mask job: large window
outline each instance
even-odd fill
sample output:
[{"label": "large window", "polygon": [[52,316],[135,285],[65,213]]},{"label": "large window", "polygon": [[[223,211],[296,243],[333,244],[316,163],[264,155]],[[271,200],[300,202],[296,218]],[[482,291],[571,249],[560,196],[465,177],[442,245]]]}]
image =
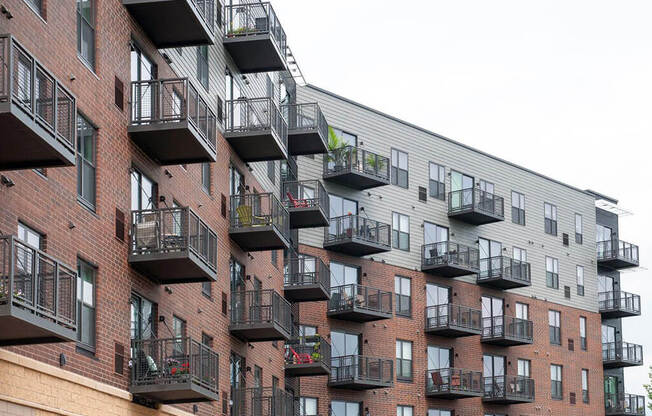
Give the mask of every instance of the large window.
[{"label": "large window", "polygon": [[79,56],[93,69],[95,68],[95,15],[96,11],[95,4],[95,0],[77,0],[77,48]]},{"label": "large window", "polygon": [[549,333],[550,343],[556,345],[561,345],[561,340],[560,313],[559,311],[549,310]]},{"label": "large window", "polygon": [[301,397],[299,402],[300,404],[300,416],[318,416],[318,399],[314,397]]},{"label": "large window", "polygon": [[445,200],[445,170],[444,166],[431,162],[429,164],[429,195],[434,198],[442,200]]},{"label": "large window", "polygon": [[399,213],[393,212],[392,217],[392,241],[393,247],[402,250],[409,251],[410,245],[410,237],[409,220],[409,216]]},{"label": "large window", "polygon": [[332,401],[331,404],[331,416],[361,416],[361,404],[358,402]]},{"label": "large window", "polygon": [[391,183],[404,188],[408,188],[408,154],[402,151],[395,149],[391,149]]},{"label": "large window", "polygon": [[583,226],[582,215],[576,213],[575,216],[575,240],[577,244],[582,244],[583,242]]},{"label": "large window", "polygon": [[398,405],[397,407],[397,411],[396,415],[399,416],[413,416],[413,407],[411,406]]},{"label": "large window", "polygon": [[197,78],[207,91],[209,87],[209,75],[208,52],[208,45],[202,45],[197,47]]},{"label": "large window", "polygon": [[331,274],[331,287],[335,287],[347,285],[358,284],[359,282],[359,268],[354,266],[349,266],[344,264],[331,261],[329,265],[330,270]]},{"label": "large window", "polygon": [[96,202],[96,130],[83,116],[77,115],[77,191],[79,200],[85,205],[94,210]]},{"label": "large window", "polygon": [[81,346],[94,352],[96,343],[96,311],[95,299],[96,277],[96,269],[91,265],[79,258],[78,263],[77,292],[77,320],[78,330],[77,328],[78,341]]},{"label": "large window", "polygon": [[557,289],[559,288],[559,266],[558,259],[546,256],[546,283],[547,287]]},{"label": "large window", "polygon": [[[337,195],[329,194],[329,200],[330,218],[334,218],[347,215],[357,215],[358,207],[357,201],[338,196]],[[331,225],[335,225],[332,222]]]},{"label": "large window", "polygon": [[577,293],[577,295],[582,296],[584,296],[585,291],[584,284],[584,267],[577,264],[576,269]]},{"label": "large window", "polygon": [[525,225],[525,196],[518,192],[512,190],[512,222],[521,225]]},{"label": "large window", "polygon": [[587,369],[582,369],[581,372],[581,377],[582,397],[582,401],[585,403],[589,403],[589,385],[588,381],[589,375],[589,370]]},{"label": "large window", "polygon": [[410,317],[411,315],[411,281],[409,278],[400,276],[395,276],[395,285],[396,307],[396,314],[398,315]]},{"label": "large window", "polygon": [[581,316],[579,319],[580,331],[580,345],[582,350],[587,350],[587,344],[586,329],[587,321],[586,317]]},{"label": "large window", "polygon": [[411,381],[413,377],[412,374],[412,341],[396,340],[396,356],[397,364],[396,362],[397,379],[407,381]]},{"label": "large window", "polygon": [[550,367],[551,377],[551,395],[552,399],[559,400],[563,400],[562,381],[562,366],[553,364],[552,363]]},{"label": "large window", "polygon": [[336,140],[344,146],[352,146],[357,147],[357,136],[351,133],[346,132],[338,128],[331,127],[328,129],[332,130],[332,134],[334,134]]},{"label": "large window", "polygon": [[557,234],[557,207],[554,205],[548,203],[544,203],[544,227],[545,233],[556,236]]}]

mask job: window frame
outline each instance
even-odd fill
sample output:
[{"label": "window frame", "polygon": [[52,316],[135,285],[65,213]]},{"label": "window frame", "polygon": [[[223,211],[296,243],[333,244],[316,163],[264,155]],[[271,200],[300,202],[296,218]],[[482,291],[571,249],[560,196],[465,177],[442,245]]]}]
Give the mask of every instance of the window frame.
[{"label": "window frame", "polygon": [[[77,32],[77,54],[84,64],[86,64],[94,73],[96,66],[96,59],[97,55],[96,40],[97,7],[96,0],[77,0],[76,2]],[[85,23],[90,30],[91,40],[88,45],[91,45],[90,51],[82,51],[82,45],[85,39],[82,35],[83,31],[82,28]],[[88,1],[90,4],[90,8],[91,14],[90,19],[93,22],[89,22],[83,15],[81,11],[81,3],[84,1]],[[85,54],[89,52],[93,55],[90,57],[86,57]]]},{"label": "window frame", "polygon": [[579,328],[580,346],[581,350],[586,351],[587,349],[587,324],[588,322],[586,317],[584,316],[580,316],[579,319]]},{"label": "window frame", "polygon": [[207,45],[200,45],[196,47],[196,76],[198,81],[204,88],[207,92],[209,89],[209,49]]},{"label": "window frame", "polygon": [[[428,176],[429,180],[428,189],[428,196],[432,198],[444,201],[446,200],[446,173],[445,166],[435,162],[430,161],[428,165]],[[433,180],[433,167],[436,171],[437,175],[437,180]],[[433,188],[435,188],[437,192],[433,192]],[[439,180],[441,177],[441,181]]]},{"label": "window frame", "polygon": [[577,295],[580,296],[584,296],[585,294],[584,277],[584,267],[581,265],[576,265],[576,273]]},{"label": "window frame", "polygon": [[581,368],[581,381],[580,385],[582,392],[582,399],[583,403],[587,403],[588,404],[590,400],[589,397],[590,397],[589,392],[589,370],[585,368]]},{"label": "window frame", "polygon": [[[544,202],[544,233],[554,236],[558,236],[558,213],[557,206],[548,202]],[[550,216],[548,216],[548,208],[550,212]]]},{"label": "window frame", "polygon": [[397,416],[414,416],[414,407],[411,405],[397,405],[396,410],[397,408]]},{"label": "window frame", "polygon": [[211,168],[211,164],[207,162],[203,162],[205,163],[201,163],[201,178],[202,190],[209,195],[211,195],[211,188],[212,182],[211,173],[212,169]]},{"label": "window frame", "polygon": [[[413,345],[413,341],[406,340],[402,339],[396,339],[396,377],[398,381],[411,382],[414,378],[414,365],[413,352],[414,350]],[[403,365],[409,362],[409,374],[404,374],[403,372],[404,368]],[[404,358],[406,354],[406,347],[409,347],[409,358]]]},{"label": "window frame", "polygon": [[[390,165],[390,170],[391,184],[398,186],[405,189],[409,189],[409,153],[396,148],[391,148]],[[399,173],[403,172],[405,173],[405,183],[399,182]],[[405,159],[406,165],[404,169],[400,167],[401,165],[401,156],[405,154]],[[394,164],[394,156],[396,153],[396,167]]]},{"label": "window frame", "polygon": [[[300,396],[299,399],[299,408],[300,416],[317,416],[319,413],[319,399],[318,397],[308,396]],[[316,413],[312,414],[307,414],[306,411],[306,405],[305,407],[306,400],[314,400]]]},{"label": "window frame", "polygon": [[[77,143],[76,148],[77,170],[77,199],[82,205],[94,212],[96,211],[97,197],[97,138],[98,130],[94,124],[86,117],[78,111],[77,116]],[[89,128],[91,132],[90,139],[92,141],[91,152],[91,156],[92,160],[88,160],[81,152],[85,147],[83,146],[88,138],[80,132]],[[84,174],[86,166],[90,166],[92,174],[92,199],[88,199],[88,195],[84,195],[84,189],[87,182]],[[83,124],[83,127],[79,126]]]},{"label": "window frame", "polygon": [[[401,275],[395,275],[395,291],[394,289],[395,297],[395,312],[397,316],[408,317],[408,318],[412,317],[412,299],[411,295],[412,283],[412,279]],[[405,312],[398,306],[403,304],[402,299],[407,298],[408,306],[407,312]],[[406,295],[402,293],[397,293],[396,290],[398,288],[400,292],[403,292],[404,287],[407,282],[408,289],[410,293]]]},{"label": "window frame", "polygon": [[[559,259],[549,256],[545,256],[546,270],[546,285],[548,288],[559,289]],[[549,259],[552,266],[552,270],[549,270]]]},{"label": "window frame", "polygon": [[[558,364],[550,364],[550,370],[551,392],[551,399],[556,400],[563,400],[563,366]],[[558,394],[555,393],[558,392]]]},{"label": "window frame", "polygon": [[[575,240],[576,244],[582,245],[583,243],[583,217],[580,213],[575,213]],[[578,218],[579,219],[579,225],[578,223]]]},{"label": "window frame", "polygon": [[[78,269],[77,284],[77,336],[76,345],[84,350],[95,354],[97,342],[97,267],[85,260],[78,257],[77,262]],[[83,268],[91,272],[92,281],[91,285],[92,295],[92,305],[88,305],[84,300],[85,294],[82,273]],[[83,317],[83,308],[86,307],[92,310],[92,326],[88,340],[82,339],[83,335],[82,327],[85,325]]]},{"label": "window frame", "polygon": [[556,310],[548,309],[549,333],[549,340],[551,345],[556,345],[561,346],[561,312]]},{"label": "window frame", "polygon": [[[512,223],[519,225],[526,226],[525,207],[525,195],[519,192],[512,190],[511,193],[512,220]],[[518,206],[515,206],[515,196],[518,200]]]},{"label": "window frame", "polygon": [[[400,250],[410,252],[410,216],[394,211],[392,213],[392,247]],[[407,234],[407,246],[402,248],[401,244],[401,237]],[[407,219],[407,231],[403,230],[402,224],[402,219]],[[396,217],[398,220],[398,225],[395,219]],[[393,238],[395,233],[397,238]]]}]

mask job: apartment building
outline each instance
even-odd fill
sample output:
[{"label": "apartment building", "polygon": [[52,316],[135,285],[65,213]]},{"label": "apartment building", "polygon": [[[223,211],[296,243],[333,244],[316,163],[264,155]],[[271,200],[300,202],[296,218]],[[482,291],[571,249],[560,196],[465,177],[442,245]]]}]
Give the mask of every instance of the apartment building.
[{"label": "apartment building", "polygon": [[268,2],[203,0],[0,0],[0,402],[0,413],[266,416],[451,415],[563,414],[568,415],[644,415],[644,398],[623,390],[623,367],[642,364],[642,348],[622,341],[620,318],[640,314],[640,298],[619,290],[620,269],[638,266],[638,247],[618,240],[618,211],[612,198],[575,188],[305,83],[273,5]]}]

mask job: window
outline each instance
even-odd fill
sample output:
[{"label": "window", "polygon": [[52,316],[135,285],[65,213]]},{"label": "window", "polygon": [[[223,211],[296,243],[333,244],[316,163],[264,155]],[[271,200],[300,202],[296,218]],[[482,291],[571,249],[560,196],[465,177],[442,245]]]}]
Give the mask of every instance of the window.
[{"label": "window", "polygon": [[77,0],[77,50],[80,57],[93,69],[95,68],[95,0]]},{"label": "window", "polygon": [[582,244],[583,242],[583,226],[582,215],[576,213],[575,216],[575,240],[577,244]]},{"label": "window", "polygon": [[562,400],[563,396],[562,387],[562,366],[553,364],[552,363],[550,367],[551,373],[551,395],[552,399],[558,400]]},{"label": "window", "polygon": [[521,225],[525,225],[525,196],[522,194],[512,190],[512,222]]},{"label": "window", "polygon": [[395,284],[396,306],[396,314],[398,315],[410,317],[411,315],[411,280],[408,278],[400,276],[395,276]]},{"label": "window", "polygon": [[244,379],[246,371],[246,359],[243,357],[231,351],[230,358],[230,385],[233,389],[237,389],[244,385]]},{"label": "window", "polygon": [[528,320],[529,318],[529,306],[530,305],[519,302],[515,302],[515,316],[517,319]]},{"label": "window", "polygon": [[333,135],[337,138],[338,142],[341,142],[343,146],[352,146],[357,147],[357,136],[334,127],[329,127],[329,137],[331,134],[331,129]]},{"label": "window", "polygon": [[209,87],[209,80],[208,57],[208,45],[202,45],[197,47],[197,78],[207,91]]},{"label": "window", "polygon": [[559,288],[559,268],[558,259],[550,257],[546,257],[546,283],[547,287],[557,289]]},{"label": "window", "polygon": [[81,346],[94,352],[96,339],[95,286],[96,288],[96,269],[91,265],[79,258],[78,263],[77,292],[77,324],[78,328],[77,333],[77,338]]},{"label": "window", "polygon": [[359,283],[359,268],[338,263],[331,261],[329,266],[331,273],[331,288],[347,285],[354,285]]},{"label": "window", "polygon": [[202,344],[210,348],[214,347],[213,346],[213,337],[203,332],[202,333]]},{"label": "window", "polygon": [[276,168],[275,170],[276,165],[276,161],[272,160],[268,160],[270,161],[267,161],[267,175],[270,180],[273,184],[275,184],[275,180],[276,172],[275,174]]},{"label": "window", "polygon": [[410,246],[409,235],[409,216],[394,212],[392,215],[392,241],[393,247],[402,250],[409,251]]},{"label": "window", "polygon": [[133,169],[131,175],[131,208],[133,211],[154,209],[156,207],[155,192],[156,185],[153,181],[136,169]]},{"label": "window", "polygon": [[527,251],[518,247],[513,247],[513,256],[512,256],[514,260],[518,260],[519,262],[526,263],[527,261]]},{"label": "window", "polygon": [[29,245],[37,249],[42,249],[42,244],[43,236],[38,232],[22,223],[18,222],[18,232],[17,236],[20,241]]},{"label": "window", "polygon": [[173,323],[172,327],[173,337],[177,340],[174,345],[173,349],[175,353],[184,354],[185,344],[183,339],[186,338],[186,321],[176,316],[173,316]]},{"label": "window", "polygon": [[560,316],[560,311],[549,310],[549,333],[550,343],[556,345],[561,345],[561,339]]},{"label": "window", "polygon": [[529,360],[522,359],[518,359],[517,366],[517,375],[521,377],[530,378],[531,374],[531,361]]},{"label": "window", "polygon": [[[131,340],[144,340],[152,338],[154,335],[154,327],[155,321],[154,317],[155,311],[154,304],[150,301],[136,294],[132,294],[130,302],[131,322]],[[132,352],[132,358],[134,355],[132,350]]]},{"label": "window", "polygon": [[43,10],[43,0],[25,0],[29,6],[31,6],[38,14],[42,16]]},{"label": "window", "polygon": [[258,388],[262,387],[263,377],[263,369],[257,365],[254,365],[253,380],[253,386],[254,388]]},{"label": "window", "polygon": [[[334,218],[347,215],[357,215],[358,211],[358,206],[356,201],[338,196],[337,195],[329,194],[329,200],[330,218]],[[335,224],[331,223],[332,227]]]},{"label": "window", "polygon": [[78,197],[83,204],[94,210],[96,202],[96,130],[83,116],[77,115],[77,189]]},{"label": "window", "polygon": [[318,411],[318,399],[311,397],[300,397],[300,416],[317,416],[318,414],[317,409]]},{"label": "window", "polygon": [[317,328],[316,326],[306,325],[301,324],[300,326],[299,324],[299,337],[305,338],[305,337],[309,336],[313,336],[317,334]]},{"label": "window", "polygon": [[235,167],[231,165],[229,171],[230,195],[244,194],[245,190],[245,186],[244,175],[239,172]]},{"label": "window", "polygon": [[395,149],[391,149],[391,183],[404,188],[408,188],[408,154],[404,152]]},{"label": "window", "polygon": [[328,416],[361,416],[361,404],[358,402],[332,401],[331,404],[331,412],[333,414]]},{"label": "window", "polygon": [[553,205],[548,203],[544,203],[544,225],[545,233],[555,236],[557,235],[557,207]]},{"label": "window", "polygon": [[212,294],[212,283],[210,282],[202,282],[202,294],[207,297],[210,298],[211,298]]},{"label": "window", "polygon": [[410,341],[396,340],[396,357],[397,361],[396,365],[397,373],[397,379],[401,380],[405,380],[412,381],[412,342]]},{"label": "window", "polygon": [[587,345],[586,328],[587,322],[586,317],[581,316],[579,319],[580,320],[579,324],[580,326],[580,345],[582,350],[587,350]]},{"label": "window", "polygon": [[442,200],[445,200],[445,168],[438,164],[431,162],[429,164],[429,195],[434,198]]},{"label": "window", "polygon": [[412,406],[408,406],[398,405],[397,407],[397,411],[396,415],[399,416],[413,416],[413,408]]},{"label": "window", "polygon": [[428,416],[452,416],[452,412],[450,410],[430,409],[429,408],[427,415]]},{"label": "window", "polygon": [[588,380],[589,370],[587,369],[582,369],[581,372],[581,377],[582,397],[582,401],[585,403],[589,403],[589,393]]},{"label": "window", "polygon": [[582,266],[577,265],[576,268],[577,291],[577,295],[582,296],[584,296],[584,270],[583,266]]},{"label": "window", "polygon": [[206,193],[210,195],[211,191],[211,168],[209,163],[202,163],[201,166],[201,174],[202,188]]}]

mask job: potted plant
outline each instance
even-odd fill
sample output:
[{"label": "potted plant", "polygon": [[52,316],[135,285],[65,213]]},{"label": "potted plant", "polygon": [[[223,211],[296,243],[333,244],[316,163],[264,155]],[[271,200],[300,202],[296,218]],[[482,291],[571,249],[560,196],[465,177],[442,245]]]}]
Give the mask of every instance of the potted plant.
[{"label": "potted plant", "polygon": [[342,169],[345,165],[346,157],[346,152],[342,150],[347,146],[346,142],[340,137],[336,134],[333,128],[329,126],[328,143],[328,149],[329,151],[327,155],[329,166],[332,162],[332,166],[333,170],[338,170]]}]

